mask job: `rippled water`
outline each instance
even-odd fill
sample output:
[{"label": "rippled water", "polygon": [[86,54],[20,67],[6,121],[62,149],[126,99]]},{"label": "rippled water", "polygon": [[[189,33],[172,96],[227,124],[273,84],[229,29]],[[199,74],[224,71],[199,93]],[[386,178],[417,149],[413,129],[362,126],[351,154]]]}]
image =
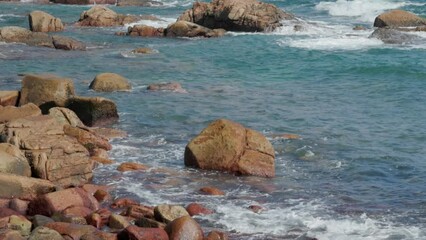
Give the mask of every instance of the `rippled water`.
[{"label": "rippled water", "polygon": [[[0,26],[17,25],[27,27],[27,14],[34,9],[47,11],[69,24],[63,34],[85,41],[90,47],[87,52],[70,52],[0,43],[0,89],[19,89],[21,77],[17,74],[47,72],[74,79],[78,95],[103,96],[117,101],[121,120],[115,127],[129,131],[129,138],[114,141],[111,157],[118,163],[98,168],[95,182],[116,185],[116,195],[134,197],[147,204],[200,202],[215,210],[216,214],[197,218],[206,230],[217,228],[231,232],[231,239],[301,239],[306,236],[322,239],[426,239],[426,149],[426,42],[413,45],[387,45],[378,40],[368,38],[374,17],[387,9],[402,8],[426,17],[426,4],[422,1],[355,0],[351,1],[284,0],[271,2],[297,15],[303,23],[301,32],[294,32],[294,23],[286,22],[285,26],[269,34],[251,34],[231,33],[219,39],[178,39],[138,38],[115,36],[114,32],[127,28],[76,28],[71,25],[88,6],[43,5],[0,3]],[[264,133],[273,143],[276,153],[276,177],[272,179],[252,177],[236,177],[228,174],[188,169],[183,166],[183,151],[187,142],[216,118],[228,118]],[[146,23],[155,26],[165,26],[192,4],[189,0],[165,1],[165,6],[148,8],[111,6],[116,12],[134,14],[152,14],[164,20]],[[133,91],[125,93],[96,93],[87,89],[95,75],[102,72],[115,72],[128,78],[133,83]],[[148,92],[144,89],[149,83],[179,81],[189,93]],[[139,162],[153,167],[148,172],[118,173],[115,169],[118,164],[127,161]],[[198,194],[198,188],[212,184],[224,190],[227,196],[218,198]],[[157,54],[140,56],[129,53],[136,47],[149,47],[157,50]],[[292,140],[272,137],[284,133],[298,134],[302,138]],[[253,213],[246,208],[252,204],[261,205],[266,209],[260,214]],[[368,30],[358,31],[351,30],[356,25],[366,26]]]}]

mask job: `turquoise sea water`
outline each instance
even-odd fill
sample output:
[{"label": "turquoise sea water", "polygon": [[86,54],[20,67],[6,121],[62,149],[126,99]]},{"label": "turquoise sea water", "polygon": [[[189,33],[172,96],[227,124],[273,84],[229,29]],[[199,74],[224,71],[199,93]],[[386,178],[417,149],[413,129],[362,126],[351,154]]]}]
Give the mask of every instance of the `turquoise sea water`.
[{"label": "turquoise sea water", "polygon": [[[231,239],[301,239],[305,236],[327,239],[426,239],[426,72],[426,34],[420,34],[425,40],[415,45],[388,45],[369,37],[375,16],[388,9],[401,8],[426,17],[426,4],[423,0],[403,1],[380,0],[324,1],[314,0],[278,1],[272,3],[296,15],[304,23],[302,32],[293,31],[294,23],[284,22],[285,26],[269,34],[228,33],[225,37],[214,39],[169,39],[114,36],[115,31],[125,31],[126,27],[108,28],[76,28],[71,25],[88,6],[44,5],[0,3],[0,27],[14,25],[28,27],[27,14],[32,10],[42,10],[51,13],[69,24],[63,34],[86,42],[90,46],[87,52],[70,52],[12,44],[0,43],[0,90],[19,89],[21,77],[17,74],[47,72],[74,79],[78,95],[108,97],[118,104],[120,122],[113,126],[128,131],[130,137],[114,141],[111,156],[117,164],[97,168],[95,182],[116,186],[115,195],[131,196],[146,204],[172,203],[185,205],[194,201],[202,203],[216,211],[213,215],[196,218],[206,230],[216,228],[231,232]],[[264,133],[272,142],[276,151],[276,177],[272,179],[252,177],[237,177],[227,174],[187,169],[183,163],[184,148],[188,141],[216,118],[227,118]],[[190,0],[166,1],[162,7],[110,7],[116,12],[128,14],[152,14],[164,20],[144,23],[155,26],[166,26],[192,5]],[[87,89],[95,75],[103,72],[115,72],[128,78],[133,84],[132,92],[110,93],[96,93]],[[189,93],[149,92],[145,90],[149,83],[179,81]],[[122,174],[115,171],[118,163],[133,160],[153,167],[150,171]],[[198,188],[211,184],[227,192],[225,197],[210,197],[197,194]],[[157,50],[158,54],[138,56],[129,52],[138,47],[149,47]],[[301,139],[291,140],[273,137],[283,133],[299,134]],[[260,214],[253,213],[246,208],[254,203],[266,209]],[[364,32],[351,30],[356,24],[368,27]]]}]

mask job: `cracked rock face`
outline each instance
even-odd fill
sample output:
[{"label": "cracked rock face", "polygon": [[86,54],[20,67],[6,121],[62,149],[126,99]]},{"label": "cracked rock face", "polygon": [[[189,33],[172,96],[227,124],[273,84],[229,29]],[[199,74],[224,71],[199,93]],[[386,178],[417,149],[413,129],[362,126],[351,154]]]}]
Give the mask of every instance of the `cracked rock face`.
[{"label": "cracked rock face", "polygon": [[270,142],[260,133],[251,129],[246,128],[240,124],[224,119],[219,119],[212,123],[206,128],[187,145],[185,151],[185,166],[195,167],[208,170],[214,170],[225,171],[245,175],[252,175],[264,177],[274,177],[275,173],[274,154],[274,150]]}]

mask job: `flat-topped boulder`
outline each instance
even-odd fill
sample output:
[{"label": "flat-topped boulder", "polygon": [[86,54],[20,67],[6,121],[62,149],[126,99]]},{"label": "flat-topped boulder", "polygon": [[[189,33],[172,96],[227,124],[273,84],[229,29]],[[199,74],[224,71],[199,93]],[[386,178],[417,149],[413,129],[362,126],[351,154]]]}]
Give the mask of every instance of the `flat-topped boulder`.
[{"label": "flat-topped boulder", "polygon": [[225,171],[243,175],[254,175],[264,177],[275,177],[274,150],[270,142],[260,133],[251,129],[246,128],[240,124],[224,119],[220,119],[213,122],[198,135],[190,141],[186,147],[184,156],[185,166],[194,167],[209,170],[214,170]]},{"label": "flat-topped boulder", "polygon": [[36,10],[37,11],[32,11],[29,15],[29,26],[31,31],[36,32],[55,32],[64,30],[64,26],[61,20],[61,19],[55,17],[45,12]]},{"label": "flat-topped boulder", "polygon": [[66,107],[74,111],[84,124],[88,126],[102,126],[106,125],[111,124],[117,121],[119,117],[116,104],[112,101],[108,99],[100,97],[72,97],[68,102]]},{"label": "flat-topped boulder", "polygon": [[91,89],[101,92],[126,91],[131,90],[131,85],[129,81],[129,80],[122,76],[114,73],[102,73],[97,75],[91,83],[89,87]]},{"label": "flat-topped boulder", "polygon": [[426,18],[423,18],[416,15],[410,12],[409,12],[402,10],[392,10],[387,12],[386,12],[376,17],[374,23],[374,27],[380,27],[378,28],[387,27],[393,27],[391,28],[400,27],[413,27],[426,26]]},{"label": "flat-topped boulder", "polygon": [[76,25],[81,26],[103,27],[120,26],[133,22],[135,22],[142,19],[142,17],[130,15],[126,15],[118,14],[105,6],[96,5],[88,10],[81,13],[80,18]]},{"label": "flat-topped boulder", "polygon": [[278,8],[274,5],[257,1],[258,0],[214,0],[210,3],[200,2],[195,2],[192,8],[184,12],[177,20],[181,20],[195,23],[202,26],[212,29],[224,29],[228,31],[261,32],[273,31],[276,28],[282,26],[281,21],[294,19],[293,15],[285,12]]},{"label": "flat-topped boulder", "polygon": [[19,107],[9,106],[6,107],[0,106],[0,123],[4,123],[17,119],[24,117],[33,116],[38,116],[42,114],[40,108],[34,104],[33,103],[29,103]]},{"label": "flat-topped boulder", "polygon": [[224,35],[226,31],[222,29],[217,29],[213,30],[194,23],[186,21],[177,21],[177,22],[170,24],[165,31],[165,36],[168,37],[208,37],[206,38],[215,37],[220,37]]}]

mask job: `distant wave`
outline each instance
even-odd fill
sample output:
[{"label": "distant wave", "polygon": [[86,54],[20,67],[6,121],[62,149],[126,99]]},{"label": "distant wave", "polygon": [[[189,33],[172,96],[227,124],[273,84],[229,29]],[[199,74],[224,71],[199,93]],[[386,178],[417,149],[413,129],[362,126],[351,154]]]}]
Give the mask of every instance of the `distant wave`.
[{"label": "distant wave", "polygon": [[13,14],[0,14],[0,21],[5,21],[6,18],[17,17],[24,17],[19,15]]}]

